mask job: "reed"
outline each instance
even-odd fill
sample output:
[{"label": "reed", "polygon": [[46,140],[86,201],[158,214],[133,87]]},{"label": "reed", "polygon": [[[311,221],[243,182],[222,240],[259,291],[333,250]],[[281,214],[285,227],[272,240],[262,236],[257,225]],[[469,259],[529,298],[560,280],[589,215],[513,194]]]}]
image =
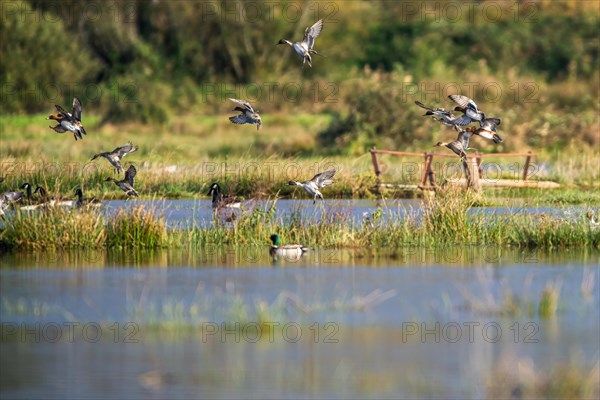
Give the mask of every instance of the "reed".
[{"label": "reed", "polygon": [[14,215],[7,215],[0,236],[3,245],[7,247],[40,249],[51,248],[156,248],[165,247],[199,249],[209,246],[238,245],[265,246],[271,233],[278,233],[284,243],[296,242],[315,248],[424,246],[428,247],[458,245],[493,245],[501,247],[544,248],[588,247],[600,248],[600,229],[592,225],[585,215],[572,216],[531,215],[518,213],[506,215],[485,214],[480,210],[473,210],[471,206],[478,201],[477,195],[448,192],[441,196],[423,201],[422,210],[415,209],[404,217],[391,219],[387,214],[392,210],[381,208],[363,216],[362,221],[351,217],[348,211],[338,207],[324,208],[318,218],[304,218],[300,208],[284,216],[276,215],[277,200],[267,201],[267,206],[251,205],[241,212],[226,211],[215,213],[213,223],[206,227],[194,225],[183,229],[168,229],[163,216],[157,214],[155,210],[138,207],[108,217],[91,210],[66,210],[54,208],[36,212],[17,211]]},{"label": "reed", "polygon": [[116,216],[109,219],[105,229],[106,233],[106,246],[112,248],[124,247],[131,248],[156,248],[165,246],[168,240],[166,225],[163,218],[157,215],[154,210],[147,210],[142,205],[134,208],[130,211],[120,210]]}]

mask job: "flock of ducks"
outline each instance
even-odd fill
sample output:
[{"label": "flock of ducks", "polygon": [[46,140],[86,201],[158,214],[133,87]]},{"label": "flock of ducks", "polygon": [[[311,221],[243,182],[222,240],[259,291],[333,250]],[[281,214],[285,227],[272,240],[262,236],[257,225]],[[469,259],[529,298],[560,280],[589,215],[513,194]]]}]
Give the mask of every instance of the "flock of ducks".
[{"label": "flock of ducks", "polygon": [[[27,211],[44,210],[53,207],[71,207],[75,208],[95,206],[100,206],[100,201],[93,199],[85,199],[81,188],[75,189],[75,199],[48,196],[47,191],[39,185],[32,191],[31,183],[25,183],[19,187],[23,191],[7,191],[0,194],[0,216],[4,216],[4,211],[10,206],[14,207],[20,202],[19,209]],[[129,154],[135,152],[139,149],[130,142],[111,151],[97,153],[92,157],[91,161],[101,158],[106,159],[114,169],[114,174],[125,174],[122,180],[111,177],[106,178],[104,182],[112,182],[117,186],[129,197],[139,197],[138,193],[134,187],[137,171],[134,165],[130,165],[125,172],[122,165],[122,159]],[[48,126],[57,133],[62,134],[68,132],[72,133],[75,141],[82,140],[87,133],[82,123],[82,103],[78,97],[73,97],[72,112],[66,111],[61,105],[55,105],[56,113],[50,115],[47,119],[56,121],[57,126]],[[307,63],[312,69],[313,63],[312,55],[324,56],[314,49],[315,40],[323,30],[323,20],[319,20],[311,26],[306,28],[302,40],[294,43],[282,38],[277,44],[288,44],[303,60],[302,69]],[[334,183],[333,178],[336,171],[332,169],[316,174],[312,179],[305,181],[289,181],[289,185],[302,187],[313,199],[313,205],[319,199],[324,200],[321,189]],[[228,118],[232,123],[256,125],[259,131],[262,125],[262,120],[258,111],[247,100],[228,98],[236,106],[231,110],[239,113]],[[210,187],[208,195],[212,197],[212,210],[242,208],[242,200],[235,197],[223,195],[220,185],[215,182]],[[304,253],[307,249],[300,245],[281,245],[279,236],[274,234],[270,238],[272,243],[270,252],[274,257],[282,255],[296,257]]]},{"label": "flock of ducks", "polygon": [[[470,147],[470,139],[476,135],[492,141],[497,144],[504,140],[497,134],[497,128],[501,123],[500,119],[487,117],[471,98],[461,95],[449,95],[450,99],[457,104],[452,110],[430,107],[418,101],[415,104],[426,110],[425,115],[446,126],[454,128],[458,133],[457,139],[451,142],[438,142],[434,147],[445,146],[461,158],[466,169],[466,152],[475,149]],[[44,188],[39,186],[33,191],[30,183],[25,183],[19,188],[26,191],[8,191],[0,194],[0,217],[6,208],[19,202],[26,203],[19,209],[26,210],[44,209],[50,207],[69,207],[100,206],[99,200],[84,198],[81,188],[75,189],[75,199],[53,198],[49,196]],[[72,112],[68,112],[59,105],[54,105],[58,113],[50,115],[48,119],[56,121],[58,125],[49,127],[57,133],[72,132],[76,141],[87,134],[82,124],[82,103],[78,97],[73,98]],[[313,63],[312,55],[324,56],[314,49],[315,40],[323,29],[323,20],[319,20],[311,26],[306,28],[302,41],[297,42],[281,39],[277,45],[288,44],[303,59],[302,70],[307,63],[312,69]],[[331,169],[317,174],[308,181],[289,181],[288,185],[301,187],[313,198],[313,205],[319,199],[324,200],[321,189],[334,183],[335,170]],[[230,123],[256,125],[259,131],[262,125],[262,120],[258,111],[247,100],[228,98],[236,106],[232,109],[240,114],[229,117]],[[290,244],[282,245],[278,235],[274,234],[270,236],[271,245],[270,253],[273,258],[281,256],[291,259],[299,259],[308,249],[300,244]],[[116,175],[124,172],[121,162],[124,157],[138,150],[133,144],[128,143],[109,152],[96,153],[91,159],[105,158],[112,166]],[[212,206],[213,210],[242,208],[243,200],[236,197],[223,195],[220,185],[215,182],[210,187],[208,195],[212,197]],[[121,181],[111,177],[106,178],[105,182],[113,182],[129,197],[139,197],[138,193],[134,187],[137,169],[131,164],[126,171]],[[595,225],[599,224],[593,216],[589,218]],[[456,117],[452,111],[461,113]],[[478,126],[467,126],[471,124],[478,124]]]},{"label": "flock of ducks", "polygon": [[[504,141],[497,133],[497,127],[502,123],[499,118],[488,117],[482,112],[474,101],[467,96],[454,94],[454,95],[447,96],[458,105],[452,110],[463,114],[457,117],[450,111],[443,108],[435,108],[427,106],[419,101],[415,101],[415,104],[428,111],[422,116],[431,116],[433,120],[455,129],[458,133],[457,139],[451,142],[438,142],[434,147],[444,146],[448,148],[461,158],[465,170],[467,170],[467,155],[466,151],[475,149],[470,147],[470,140],[474,134],[492,141],[497,144]],[[475,122],[480,126],[466,126]]]}]

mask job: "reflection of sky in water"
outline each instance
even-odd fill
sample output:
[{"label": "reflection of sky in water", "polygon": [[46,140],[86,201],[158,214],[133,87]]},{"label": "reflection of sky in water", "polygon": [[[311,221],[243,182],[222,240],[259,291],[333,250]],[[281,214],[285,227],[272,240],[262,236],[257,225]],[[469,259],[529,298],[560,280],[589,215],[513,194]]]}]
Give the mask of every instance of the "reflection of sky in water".
[{"label": "reflection of sky in water", "polygon": [[[233,398],[364,397],[412,398],[485,397],[490,372],[501,360],[512,357],[546,371],[572,360],[588,370],[599,360],[599,252],[587,249],[550,252],[473,246],[442,249],[406,248],[389,249],[315,250],[296,262],[271,263],[266,242],[264,247],[220,247],[188,250],[103,251],[3,254],[0,272],[1,323],[27,323],[104,322],[103,339],[96,343],[80,339],[60,342],[4,340],[0,354],[2,397],[50,397],[175,398],[186,397]],[[255,321],[261,309],[263,323],[297,323],[302,332],[297,342],[285,341],[280,330],[255,343],[246,340],[243,333],[221,333],[221,322]],[[550,284],[560,291],[557,316],[544,320],[536,311],[543,291]],[[125,322],[137,323],[136,343],[123,343]],[[181,329],[181,325],[201,327],[203,323],[217,328],[215,335],[203,335],[202,331]],[[522,311],[506,315],[508,293]],[[110,325],[118,322],[122,334],[116,343]],[[458,326],[462,337],[454,342]],[[582,284],[590,289],[583,295]],[[328,322],[336,329],[325,329]]]}]

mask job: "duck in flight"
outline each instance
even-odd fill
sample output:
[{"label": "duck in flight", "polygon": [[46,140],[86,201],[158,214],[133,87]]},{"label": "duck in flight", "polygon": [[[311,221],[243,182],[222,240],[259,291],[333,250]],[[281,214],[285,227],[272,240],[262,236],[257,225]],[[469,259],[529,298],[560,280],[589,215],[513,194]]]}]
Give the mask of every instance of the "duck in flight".
[{"label": "duck in flight", "polygon": [[[443,108],[435,108],[427,106],[422,103],[418,101],[415,101],[415,104],[424,109],[428,111],[422,116],[434,116],[433,120],[440,122],[445,125],[450,126],[455,126],[454,121],[456,117],[449,111],[448,111]],[[437,119],[434,117],[438,117]]]},{"label": "duck in flight", "polygon": [[306,63],[312,68],[312,59],[311,54],[322,55],[313,49],[315,40],[321,32],[323,28],[323,20],[321,19],[311,26],[305,29],[304,37],[302,41],[293,43],[288,40],[282,39],[277,43],[278,45],[285,44],[289,45],[295,50],[297,54],[303,58],[303,69]]},{"label": "duck in flight", "polygon": [[336,171],[332,169],[321,173],[316,174],[313,178],[307,181],[301,182],[293,181],[289,181],[288,184],[292,186],[299,186],[304,188],[306,192],[310,194],[313,198],[313,204],[317,203],[316,202],[317,198],[324,200],[323,196],[320,189],[330,185],[334,183],[333,179],[332,179]]},{"label": "duck in flight", "polygon": [[47,118],[56,121],[59,124],[53,127],[49,127],[58,133],[64,133],[68,131],[73,133],[75,140],[82,139],[82,134],[86,136],[86,132],[81,122],[82,114],[82,106],[79,98],[74,96],[72,114],[66,111],[59,105],[54,105],[58,112],[58,114],[52,114]]},{"label": "duck in flight", "polygon": [[120,181],[110,177],[105,180],[107,182],[113,182],[118,186],[129,196],[138,197],[138,192],[134,188],[134,179],[136,175],[136,169],[132,164],[125,173],[124,179]]},{"label": "duck in flight", "polygon": [[503,142],[503,139],[497,134],[496,127],[501,124],[501,120],[497,118],[484,118],[479,128],[467,127],[466,130],[480,136],[490,140],[497,144]]},{"label": "duck in flight", "polygon": [[257,131],[259,130],[262,124],[261,118],[257,111],[254,109],[250,103],[244,100],[229,98],[229,100],[235,103],[236,107],[231,111],[238,111],[242,113],[235,116],[229,117],[229,119],[232,123],[239,124],[257,124]]},{"label": "duck in flight", "polygon": [[123,169],[121,163],[121,159],[125,156],[138,150],[138,148],[134,146],[130,143],[128,143],[123,146],[115,148],[112,152],[104,152],[96,154],[92,157],[91,161],[93,161],[99,157],[103,157],[109,161],[114,168],[116,173],[122,173]]}]

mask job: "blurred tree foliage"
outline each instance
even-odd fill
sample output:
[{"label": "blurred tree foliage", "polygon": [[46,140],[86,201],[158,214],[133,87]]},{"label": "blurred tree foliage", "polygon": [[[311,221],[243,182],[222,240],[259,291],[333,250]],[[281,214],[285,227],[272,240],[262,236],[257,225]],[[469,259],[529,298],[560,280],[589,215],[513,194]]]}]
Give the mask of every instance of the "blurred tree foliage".
[{"label": "blurred tree foliage", "polygon": [[[396,145],[415,138],[410,113],[404,113],[408,102],[396,86],[407,82],[494,79],[507,83],[524,77],[536,80],[541,88],[568,82],[588,91],[578,96],[563,90],[555,91],[562,105],[575,109],[596,108],[600,45],[598,4],[594,2],[563,1],[479,2],[465,4],[453,1],[410,2],[385,0],[316,2],[304,1],[217,1],[119,0],[109,1],[73,0],[63,3],[52,0],[4,1],[0,30],[0,81],[2,85],[1,112],[10,113],[48,110],[48,103],[70,104],[73,91],[61,91],[63,98],[54,99],[51,90],[71,82],[87,89],[80,95],[85,104],[104,111],[114,121],[164,122],[173,114],[190,110],[210,111],[211,102],[206,100],[206,83],[249,84],[267,82],[335,82],[347,88],[340,91],[341,101],[326,107],[335,117],[332,125],[319,135],[323,145],[335,143],[360,149],[382,137]],[[320,18],[325,18],[325,28],[315,47],[328,57],[317,58],[315,68],[300,70],[301,61],[288,46],[275,46],[280,37],[296,41],[302,37],[304,28]],[[276,99],[270,109],[294,108],[297,103],[283,104]]]}]

